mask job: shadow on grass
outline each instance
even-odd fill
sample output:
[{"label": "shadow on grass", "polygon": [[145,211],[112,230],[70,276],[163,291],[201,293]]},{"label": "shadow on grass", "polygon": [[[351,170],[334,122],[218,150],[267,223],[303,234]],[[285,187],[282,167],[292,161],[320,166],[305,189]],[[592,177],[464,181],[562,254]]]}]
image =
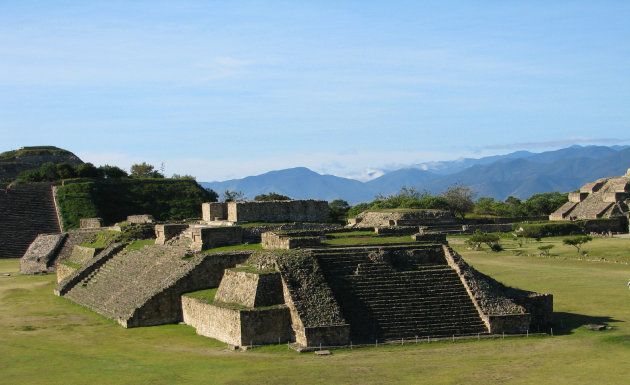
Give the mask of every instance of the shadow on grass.
[{"label": "shadow on grass", "polygon": [[604,325],[608,326],[610,322],[623,322],[621,321],[610,317],[600,316],[593,316],[563,312],[553,312],[553,323],[552,325],[554,334],[561,335],[572,334],[580,327],[591,324],[596,325]]}]

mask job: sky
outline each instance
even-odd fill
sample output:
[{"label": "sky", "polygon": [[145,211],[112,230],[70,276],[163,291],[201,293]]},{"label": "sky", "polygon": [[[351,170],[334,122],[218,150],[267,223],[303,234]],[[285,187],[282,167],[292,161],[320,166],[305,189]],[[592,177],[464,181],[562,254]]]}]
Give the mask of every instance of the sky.
[{"label": "sky", "polygon": [[630,5],[628,1],[324,1],[58,1],[0,0],[0,152],[31,145],[54,145],[69,150],[95,165],[110,164],[125,168],[142,161],[163,166],[166,174],[192,174],[199,181],[219,181],[301,166],[323,173],[366,180],[393,169],[424,162],[509,153],[518,150],[543,151],[575,145],[630,144]]}]

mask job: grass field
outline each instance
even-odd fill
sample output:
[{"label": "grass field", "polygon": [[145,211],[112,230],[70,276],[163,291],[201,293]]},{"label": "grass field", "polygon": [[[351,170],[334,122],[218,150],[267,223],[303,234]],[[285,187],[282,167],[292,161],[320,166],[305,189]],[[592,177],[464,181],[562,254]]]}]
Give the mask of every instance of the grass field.
[{"label": "grass field", "polygon": [[[128,329],[53,294],[54,276],[19,276],[19,260],[0,260],[0,273],[11,273],[11,277],[0,277],[0,384],[292,384],[393,384],[416,383],[439,384],[538,384],[542,383],[603,384],[627,383],[630,357],[630,292],[625,286],[630,276],[630,266],[622,263],[578,260],[570,257],[576,251],[553,248],[551,258],[539,258],[535,244],[531,245],[531,253],[523,252],[517,257],[512,249],[499,253],[466,250],[465,245],[453,243],[473,266],[508,285],[554,294],[554,336],[457,342],[448,342],[335,351],[332,356],[318,357],[311,353],[301,354],[288,350],[285,345],[272,346],[244,352],[227,350],[225,344],[199,336],[189,326],[175,325]],[[585,247],[593,257],[600,254],[607,259],[629,260],[630,239],[600,239]],[[613,330],[594,332],[581,326],[590,323],[607,323]],[[543,242],[561,243],[561,239],[544,239]]]}]

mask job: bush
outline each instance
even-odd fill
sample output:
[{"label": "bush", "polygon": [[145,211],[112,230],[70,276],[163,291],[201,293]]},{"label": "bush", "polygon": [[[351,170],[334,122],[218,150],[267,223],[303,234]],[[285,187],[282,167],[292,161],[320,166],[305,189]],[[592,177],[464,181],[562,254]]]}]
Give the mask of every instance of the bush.
[{"label": "bush", "polygon": [[273,192],[271,192],[267,194],[263,194],[255,196],[254,199],[256,201],[265,201],[284,200],[291,200],[291,198],[285,195],[283,195]]},{"label": "bush", "polygon": [[559,221],[557,222],[529,223],[518,224],[523,230],[523,234],[533,234],[528,238],[538,238],[552,236],[558,236],[579,234],[583,234],[583,227],[584,223],[581,221],[570,222],[564,221]]}]

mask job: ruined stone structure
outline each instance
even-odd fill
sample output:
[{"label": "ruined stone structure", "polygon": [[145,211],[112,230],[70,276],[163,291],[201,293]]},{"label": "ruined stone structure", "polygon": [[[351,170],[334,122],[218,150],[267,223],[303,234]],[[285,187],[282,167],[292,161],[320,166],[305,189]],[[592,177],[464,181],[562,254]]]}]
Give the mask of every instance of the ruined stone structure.
[{"label": "ruined stone structure", "polygon": [[202,212],[203,220],[207,222],[219,221],[238,222],[242,223],[249,222],[327,222],[329,218],[329,209],[327,201],[315,200],[289,200],[285,201],[256,201],[234,202],[220,202],[204,203],[202,206]]},{"label": "ruined stone structure", "polygon": [[0,246],[0,258],[21,258],[31,244],[39,234],[49,234],[60,233],[61,229],[54,201],[50,184],[43,183],[25,184],[14,185],[5,192],[0,189]]},{"label": "ruined stone structure", "polygon": [[[448,247],[429,243],[422,245],[379,247],[346,247],[285,252],[266,252],[255,254],[247,261],[247,268],[227,270],[213,301],[183,297],[184,322],[196,328],[199,334],[206,335],[236,346],[293,341],[299,346],[340,345],[405,338],[525,332],[550,323],[554,300],[551,295],[534,293],[506,287],[470,267]],[[265,300],[255,303],[263,292]]]},{"label": "ruined stone structure", "polygon": [[549,220],[573,220],[623,217],[627,218],[630,214],[630,171],[621,177],[602,178],[581,187],[578,192],[573,192],[569,194],[569,201],[549,216]]},{"label": "ruined stone structure", "polygon": [[[117,321],[126,328],[184,322],[194,327],[198,333],[237,346],[290,342],[300,348],[343,345],[402,339],[502,333],[523,333],[551,322],[554,298],[549,294],[539,294],[507,287],[470,267],[447,244],[445,235],[400,222],[397,227],[386,229],[377,227],[375,232],[410,235],[412,229],[421,231],[409,236],[409,243],[333,247],[323,244],[327,232],[353,232],[351,228],[305,228],[289,230],[275,229],[261,234],[263,251],[201,252],[218,246],[243,243],[245,228],[238,226],[159,224],[155,226],[156,243],[136,250],[115,242],[104,249],[88,248],[78,245],[80,237],[72,232],[55,239],[44,237],[32,245],[33,251],[22,262],[32,270],[46,269],[52,259],[49,255],[66,253],[57,265],[58,283],[56,293]],[[74,232],[82,233],[100,229],[81,229]],[[75,243],[69,252],[71,237]],[[441,214],[428,214],[439,219]]]}]

